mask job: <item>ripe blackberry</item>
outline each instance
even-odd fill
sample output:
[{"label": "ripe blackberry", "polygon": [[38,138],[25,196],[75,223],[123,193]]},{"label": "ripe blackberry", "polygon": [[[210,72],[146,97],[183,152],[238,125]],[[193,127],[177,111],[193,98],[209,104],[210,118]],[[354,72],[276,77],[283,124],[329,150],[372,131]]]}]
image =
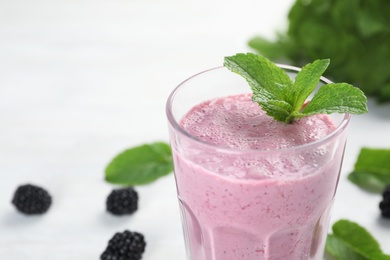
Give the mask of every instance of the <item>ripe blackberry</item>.
[{"label": "ripe blackberry", "polygon": [[390,185],[388,185],[385,189],[382,195],[383,195],[383,199],[386,200],[390,200]]},{"label": "ripe blackberry", "polygon": [[12,202],[19,211],[25,214],[31,215],[34,214],[43,214],[48,210],[52,203],[52,199],[49,193],[44,189],[40,187],[29,184],[19,186],[15,192],[13,197]]},{"label": "ripe blackberry", "polygon": [[107,198],[106,205],[107,211],[108,211],[115,215],[120,215],[131,214],[135,212],[138,208],[138,195],[136,191],[131,187],[127,187],[129,188],[116,189],[111,192]]},{"label": "ripe blackberry", "polygon": [[138,260],[142,259],[142,255],[145,250],[146,243],[142,234],[126,230],[121,233],[117,233],[109,240],[108,245],[104,252],[101,254],[100,259],[103,260]]},{"label": "ripe blackberry", "polygon": [[381,211],[382,216],[388,218],[390,218],[390,185],[388,185],[384,191],[383,194],[383,200],[380,202],[379,207]]}]

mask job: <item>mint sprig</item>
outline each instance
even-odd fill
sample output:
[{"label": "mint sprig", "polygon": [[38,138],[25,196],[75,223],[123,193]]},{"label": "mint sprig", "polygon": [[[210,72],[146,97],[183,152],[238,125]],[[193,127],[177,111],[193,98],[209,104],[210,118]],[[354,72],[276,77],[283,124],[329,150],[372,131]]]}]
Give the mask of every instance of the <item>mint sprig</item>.
[{"label": "mint sprig", "polygon": [[126,150],[115,157],[107,166],[105,172],[105,180],[111,183],[129,186],[148,184],[159,178],[168,174],[173,171],[173,165],[171,151],[169,144],[162,142],[156,142],[154,143],[141,145]]},{"label": "mint sprig", "polygon": [[272,116],[275,120],[287,123],[292,123],[296,119],[315,114],[347,113],[356,114],[362,114],[367,112],[367,100],[363,92],[349,84],[345,83],[335,83],[324,85],[314,95],[312,99],[306,107],[304,105],[307,99],[316,88],[322,75],[330,63],[329,59],[317,60],[304,66],[298,73],[294,83],[290,78],[287,72],[263,56],[251,53],[241,54],[243,53],[224,58],[224,66],[233,72],[238,74],[245,78],[249,84],[253,93],[252,100],[260,105],[267,115]]},{"label": "mint sprig", "polygon": [[354,167],[354,171],[348,175],[348,179],[357,185],[362,188],[373,192],[382,193],[385,187],[390,184],[390,149],[384,149],[362,148],[360,152]]},{"label": "mint sprig", "polygon": [[360,226],[356,223],[346,220],[338,220],[332,227],[333,234],[329,234],[327,238],[326,245],[326,251],[336,259],[339,260],[371,260],[390,260],[390,256],[383,253],[378,242],[376,240],[366,229]]}]

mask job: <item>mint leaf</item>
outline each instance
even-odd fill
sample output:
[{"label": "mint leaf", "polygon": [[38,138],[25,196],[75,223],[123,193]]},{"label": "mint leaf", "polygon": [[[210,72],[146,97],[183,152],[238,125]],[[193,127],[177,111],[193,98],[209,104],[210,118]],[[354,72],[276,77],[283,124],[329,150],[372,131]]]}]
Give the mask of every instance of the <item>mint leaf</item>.
[{"label": "mint leaf", "polygon": [[294,108],[297,112],[301,109],[304,103],[311,93],[314,91],[318,84],[322,75],[330,63],[329,58],[324,60],[317,60],[312,63],[306,65],[302,69],[297,75],[292,92],[293,104],[295,104]]},{"label": "mint leaf", "polygon": [[293,82],[283,69],[280,68],[269,60],[261,56],[250,53],[245,54],[239,54],[229,57],[225,57],[224,62],[224,66],[245,78],[252,89],[253,93],[253,100],[256,102],[266,102],[270,100],[283,100],[286,89],[292,86]]},{"label": "mint leaf", "polygon": [[332,227],[333,234],[328,235],[326,246],[326,251],[337,259],[342,260],[365,260],[363,259],[369,260],[373,259],[378,260],[390,260],[390,256],[383,253],[378,242],[375,239],[367,230],[360,226],[356,223],[346,220],[338,220]]},{"label": "mint leaf", "polygon": [[382,193],[388,183],[390,183],[390,179],[389,176],[383,175],[384,174],[365,172],[360,172],[354,171],[348,175],[348,179],[352,182],[357,185],[361,188],[371,192],[380,193]]},{"label": "mint leaf", "polygon": [[326,249],[328,253],[337,259],[344,260],[348,259],[349,260],[370,260],[369,256],[368,256],[363,253],[354,251],[354,248],[351,248],[348,243],[345,242],[334,235],[330,234],[329,234],[327,238],[326,245]]},{"label": "mint leaf", "polygon": [[270,100],[266,102],[258,102],[262,107],[262,109],[268,114],[266,115],[272,116],[275,120],[284,122],[285,121],[289,121],[289,118],[292,110],[292,106],[288,103],[284,101],[274,100]]},{"label": "mint leaf", "polygon": [[322,114],[340,113],[361,114],[368,112],[367,105],[367,100],[363,93],[360,89],[356,88],[349,84],[345,83],[333,83],[322,86],[314,96],[307,106],[303,110],[303,115]]},{"label": "mint leaf", "polygon": [[390,184],[390,150],[386,149],[381,149],[361,148],[359,155],[354,167],[354,171],[348,175],[348,179],[362,188],[368,190],[376,192],[381,193],[388,184]]},{"label": "mint leaf", "polygon": [[105,180],[111,183],[130,186],[148,184],[163,176],[168,174],[173,171],[173,167],[171,151],[169,144],[161,142],[157,142],[155,143],[142,145],[126,150],[115,157],[107,166],[105,172]]},{"label": "mint leaf", "polygon": [[308,97],[316,88],[323,73],[329,65],[329,59],[317,60],[305,66],[297,73],[295,82],[292,81],[286,71],[282,69],[263,56],[248,53],[246,54],[238,54],[229,57],[225,57],[224,66],[233,72],[238,74],[245,78],[249,84],[253,92],[252,100],[260,105],[267,115],[272,116],[275,120],[287,123],[292,123],[295,119],[315,114],[326,113],[344,113],[361,114],[367,112],[366,99],[362,91],[346,83],[323,85],[314,96],[312,101],[301,111],[304,104]]}]

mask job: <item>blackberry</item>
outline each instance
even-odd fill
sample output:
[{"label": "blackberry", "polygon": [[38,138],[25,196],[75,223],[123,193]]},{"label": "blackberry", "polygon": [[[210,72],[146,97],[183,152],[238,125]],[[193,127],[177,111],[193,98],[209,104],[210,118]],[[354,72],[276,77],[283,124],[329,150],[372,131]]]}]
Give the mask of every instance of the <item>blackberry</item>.
[{"label": "blackberry", "polygon": [[116,189],[111,192],[107,198],[106,204],[106,208],[108,212],[110,212],[115,215],[120,215],[131,214],[135,212],[138,208],[138,195],[136,191],[131,187],[127,187],[129,188]]},{"label": "blackberry", "polygon": [[109,240],[108,245],[104,252],[101,254],[100,259],[103,260],[138,260],[142,259],[142,255],[145,250],[146,243],[142,234],[126,230],[121,233],[117,233]]},{"label": "blackberry", "polygon": [[44,189],[40,187],[29,184],[19,186],[15,192],[13,197],[12,202],[19,211],[23,213],[28,215],[37,214],[43,214],[48,210],[52,203],[52,199],[49,193]]},{"label": "blackberry", "polygon": [[383,200],[380,202],[379,207],[381,211],[382,216],[388,218],[390,218],[390,185],[388,185],[384,191],[383,194]]}]

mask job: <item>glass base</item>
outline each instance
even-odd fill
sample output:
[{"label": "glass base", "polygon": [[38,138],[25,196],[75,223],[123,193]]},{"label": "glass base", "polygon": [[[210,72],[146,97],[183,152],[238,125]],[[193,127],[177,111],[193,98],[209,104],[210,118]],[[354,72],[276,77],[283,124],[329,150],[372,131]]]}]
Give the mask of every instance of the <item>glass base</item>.
[{"label": "glass base", "polygon": [[284,260],[288,259],[301,260],[322,260],[323,256],[332,205],[325,209],[322,215],[308,220],[304,225],[288,226],[280,220],[282,228],[264,232],[259,228],[248,227],[242,228],[243,224],[237,218],[237,225],[242,227],[212,225],[208,226],[196,217],[190,208],[183,201],[179,200],[181,210],[184,236],[185,240],[187,256],[187,260]]}]

